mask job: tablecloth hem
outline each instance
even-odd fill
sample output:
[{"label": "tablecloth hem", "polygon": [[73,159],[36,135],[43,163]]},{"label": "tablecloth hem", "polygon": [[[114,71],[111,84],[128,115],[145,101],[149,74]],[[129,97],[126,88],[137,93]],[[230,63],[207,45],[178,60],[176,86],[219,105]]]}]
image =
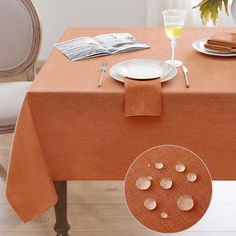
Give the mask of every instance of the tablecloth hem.
[{"label": "tablecloth hem", "polygon": [[44,207],[40,207],[40,210],[36,212],[30,216],[24,216],[18,211],[17,207],[14,206],[14,204],[11,204],[11,197],[9,196],[7,190],[6,193],[7,199],[9,203],[12,208],[16,213],[17,215],[23,223],[26,223],[36,218],[41,215],[41,214],[49,209],[49,208],[54,207],[54,206],[57,202],[58,201],[58,197],[56,194],[53,198],[51,202]]}]

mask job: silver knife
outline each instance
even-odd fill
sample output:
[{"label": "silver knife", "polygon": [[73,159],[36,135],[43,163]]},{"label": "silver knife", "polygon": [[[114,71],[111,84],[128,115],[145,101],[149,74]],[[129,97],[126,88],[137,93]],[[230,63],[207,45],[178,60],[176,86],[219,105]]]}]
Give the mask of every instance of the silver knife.
[{"label": "silver knife", "polygon": [[188,70],[183,64],[182,68],[184,73],[185,81],[186,88],[189,88],[190,87],[187,73],[188,73]]}]

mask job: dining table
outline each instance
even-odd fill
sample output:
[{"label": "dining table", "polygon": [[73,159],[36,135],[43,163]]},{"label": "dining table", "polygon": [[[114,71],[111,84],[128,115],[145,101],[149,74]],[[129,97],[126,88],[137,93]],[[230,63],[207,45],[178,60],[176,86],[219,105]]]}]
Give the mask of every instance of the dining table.
[{"label": "dining table", "polygon": [[[54,206],[56,215],[56,222],[54,228],[58,235],[67,235],[70,228],[67,218],[66,199],[67,181],[74,180],[123,180],[131,163],[143,152],[152,147],[164,144],[178,145],[188,149],[197,154],[206,164],[211,174],[213,180],[236,180],[236,56],[226,57],[208,55],[198,52],[192,47],[192,43],[196,40],[209,37],[215,32],[235,32],[235,28],[185,28],[182,37],[177,39],[176,58],[181,60],[188,69],[188,75],[190,87],[186,89],[184,75],[181,67],[177,69],[177,75],[172,79],[161,84],[161,91],[162,107],[160,116],[142,117],[126,117],[125,112],[125,91],[123,83],[115,80],[109,75],[109,69],[117,63],[132,59],[151,59],[164,61],[172,56],[170,44],[163,27],[158,28],[67,28],[59,41],[64,41],[85,36],[93,37],[100,34],[109,33],[129,33],[151,46],[147,49],[71,62],[58,49],[54,48],[33,83],[26,96],[19,115],[13,141],[7,179],[6,192],[9,203],[24,223],[36,217],[49,208]],[[101,71],[101,65],[103,61],[108,62],[108,70],[105,74],[101,87],[98,87]]]}]

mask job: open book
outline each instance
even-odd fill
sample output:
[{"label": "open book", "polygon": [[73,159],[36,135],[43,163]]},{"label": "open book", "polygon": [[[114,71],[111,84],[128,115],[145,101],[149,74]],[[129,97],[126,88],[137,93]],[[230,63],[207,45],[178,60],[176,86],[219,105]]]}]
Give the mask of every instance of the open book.
[{"label": "open book", "polygon": [[84,37],[78,38],[63,42],[53,45],[58,49],[68,58],[72,61],[107,55],[143,49],[150,48],[150,46],[140,41],[130,34],[128,33],[115,33],[111,34],[105,34],[99,35],[93,38],[88,37]]}]

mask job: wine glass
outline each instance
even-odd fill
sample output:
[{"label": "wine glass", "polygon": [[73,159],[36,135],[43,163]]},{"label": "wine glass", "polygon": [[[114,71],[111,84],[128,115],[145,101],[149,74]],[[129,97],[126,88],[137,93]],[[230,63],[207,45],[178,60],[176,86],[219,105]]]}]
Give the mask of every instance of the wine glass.
[{"label": "wine glass", "polygon": [[166,35],[171,41],[172,54],[172,58],[171,60],[167,60],[166,62],[173,65],[174,67],[178,67],[182,65],[183,64],[182,61],[176,60],[175,59],[175,55],[176,39],[180,37],[182,35],[183,31],[184,22],[186,14],[186,11],[178,9],[170,9],[162,11],[162,13],[164,20],[165,31]]}]

